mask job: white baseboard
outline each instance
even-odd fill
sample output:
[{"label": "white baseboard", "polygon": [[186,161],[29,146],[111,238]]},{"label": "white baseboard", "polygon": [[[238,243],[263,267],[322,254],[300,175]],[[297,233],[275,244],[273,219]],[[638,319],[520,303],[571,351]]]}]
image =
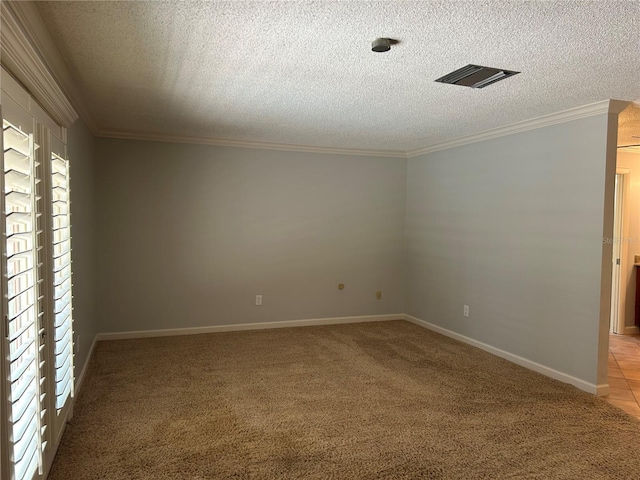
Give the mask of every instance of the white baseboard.
[{"label": "white baseboard", "polygon": [[505,359],[519,365],[549,377],[574,386],[586,392],[598,395],[605,395],[609,393],[609,384],[596,385],[556,370],[535,362],[468,337],[409,315],[405,314],[404,318],[408,321],[451,338],[473,346]]},{"label": "white baseboard", "polygon": [[342,324],[380,321],[399,320],[406,318],[404,314],[388,314],[386,315],[379,315],[323,318],[269,322],[236,324],[226,325],[217,325],[201,327],[166,329],[105,333],[97,334],[97,341],[173,336],[222,332],[269,329],[306,326]]},{"label": "white baseboard", "polygon": [[80,387],[91,355],[97,341],[145,338],[224,332],[271,329],[293,327],[386,321],[403,319],[415,324],[462,342],[473,346],[546,376],[574,386],[586,392],[601,396],[609,394],[609,384],[596,385],[503,350],[447,329],[406,314],[388,314],[382,315],[322,318],[271,322],[219,325],[199,327],[103,333],[98,334],[90,350],[87,361],[76,383],[76,392]]},{"label": "white baseboard", "polygon": [[95,336],[90,348],[85,362],[80,373],[75,380],[74,393],[75,393],[74,397],[74,401],[78,398],[78,394],[82,386],[88,366],[92,357],[99,335]]},{"label": "white baseboard", "polygon": [[640,333],[640,328],[639,330],[638,326],[629,326],[624,328],[623,334],[628,335],[636,334]]}]

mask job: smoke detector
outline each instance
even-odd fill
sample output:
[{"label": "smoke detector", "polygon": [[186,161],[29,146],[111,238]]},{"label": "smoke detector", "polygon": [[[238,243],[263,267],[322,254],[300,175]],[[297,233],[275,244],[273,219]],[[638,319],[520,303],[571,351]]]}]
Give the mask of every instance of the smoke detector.
[{"label": "smoke detector", "polygon": [[519,73],[519,72],[470,64],[446,75],[435,80],[437,82],[456,85],[465,86],[473,88],[483,88],[489,85]]}]

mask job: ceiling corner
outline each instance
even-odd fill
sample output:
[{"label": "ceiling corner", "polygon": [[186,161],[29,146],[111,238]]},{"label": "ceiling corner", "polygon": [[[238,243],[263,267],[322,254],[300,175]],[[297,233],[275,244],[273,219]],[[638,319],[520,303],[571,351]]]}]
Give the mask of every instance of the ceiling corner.
[{"label": "ceiling corner", "polygon": [[609,101],[609,113],[619,114],[629,106],[631,104],[635,102],[625,101],[612,99],[610,100]]},{"label": "ceiling corner", "polygon": [[[2,23],[3,29],[2,44],[3,61],[12,73],[29,88],[33,94],[51,114],[68,127],[80,116],[94,135],[99,131],[98,125],[87,107],[86,102],[78,86],[51,37],[34,2],[6,0],[2,2]],[[25,57],[31,57],[26,62]]]}]

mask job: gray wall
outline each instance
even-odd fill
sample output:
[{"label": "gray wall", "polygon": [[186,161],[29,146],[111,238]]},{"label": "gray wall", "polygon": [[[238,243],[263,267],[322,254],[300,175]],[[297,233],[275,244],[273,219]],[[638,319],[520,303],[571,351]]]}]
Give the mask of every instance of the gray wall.
[{"label": "gray wall", "polygon": [[[406,228],[407,262],[407,313],[421,319],[512,353],[593,384],[597,383],[604,216],[608,115],[600,115],[425,155],[408,161]],[[463,317],[463,304],[470,305],[470,318]]]},{"label": "gray wall", "polygon": [[[96,139],[99,261],[98,300],[101,332],[109,332],[190,327],[313,318],[404,313],[404,217],[406,182],[406,159],[318,154],[111,139]],[[263,294],[263,306],[255,306],[255,294]],[[383,290],[382,300],[375,300],[376,290]],[[342,292],[336,288],[340,281],[347,286]]]},{"label": "gray wall", "polygon": [[80,373],[85,364],[92,343],[98,331],[98,322],[95,306],[96,249],[95,245],[96,239],[95,235],[96,221],[94,180],[95,176],[94,137],[82,120],[77,120],[68,130],[68,140],[67,145],[71,168],[72,235],[74,324],[76,347],[76,376]]}]

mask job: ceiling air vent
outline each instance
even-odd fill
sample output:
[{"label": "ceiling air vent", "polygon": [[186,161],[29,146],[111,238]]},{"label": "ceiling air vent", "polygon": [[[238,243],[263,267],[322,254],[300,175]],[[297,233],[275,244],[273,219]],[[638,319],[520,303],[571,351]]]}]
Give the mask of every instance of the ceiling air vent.
[{"label": "ceiling air vent", "polygon": [[435,80],[437,82],[463,86],[467,86],[473,88],[483,88],[491,84],[514,75],[520,72],[506,70],[494,68],[475,65],[470,64]]}]

